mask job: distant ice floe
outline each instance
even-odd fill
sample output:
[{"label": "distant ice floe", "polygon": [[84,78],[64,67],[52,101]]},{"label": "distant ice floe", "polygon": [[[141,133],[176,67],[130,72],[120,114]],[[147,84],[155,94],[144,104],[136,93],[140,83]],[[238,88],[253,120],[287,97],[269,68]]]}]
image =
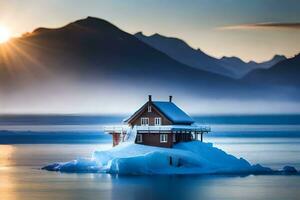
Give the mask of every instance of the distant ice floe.
[{"label": "distant ice floe", "polygon": [[189,142],[176,144],[173,148],[164,148],[127,143],[121,144],[107,151],[96,151],[91,159],[81,159],[63,163],[56,163],[48,165],[42,168],[44,170],[65,172],[72,173],[99,173],[143,175],[150,175],[155,174],[159,175],[168,174],[233,174],[237,175],[260,174],[300,174],[294,167],[288,166],[285,167],[281,170],[274,170],[270,168],[259,165],[251,165],[249,162],[242,158],[237,158],[215,147],[210,143],[204,143],[197,141]]}]

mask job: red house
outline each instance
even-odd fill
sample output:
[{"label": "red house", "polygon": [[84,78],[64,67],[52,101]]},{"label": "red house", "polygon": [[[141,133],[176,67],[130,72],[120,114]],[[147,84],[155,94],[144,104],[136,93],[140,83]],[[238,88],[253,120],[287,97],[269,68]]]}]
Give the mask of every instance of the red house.
[{"label": "red house", "polygon": [[123,121],[127,124],[125,126],[117,127],[109,127],[104,131],[111,134],[113,138],[113,146],[117,145],[121,142],[131,141],[139,144],[171,148],[175,144],[181,142],[186,142],[194,140],[203,140],[203,134],[210,132],[210,127],[196,125],[193,119],[187,114],[172,102],[172,96],[169,97],[169,101],[152,101],[151,95],[149,95],[149,100],[138,110],[128,118]]}]

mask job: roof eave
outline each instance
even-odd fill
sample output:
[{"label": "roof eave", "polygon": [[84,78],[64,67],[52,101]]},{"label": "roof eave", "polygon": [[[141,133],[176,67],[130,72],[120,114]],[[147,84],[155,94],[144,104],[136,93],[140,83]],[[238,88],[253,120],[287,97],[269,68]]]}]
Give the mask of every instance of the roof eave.
[{"label": "roof eave", "polygon": [[175,124],[191,124],[195,123],[195,121],[171,121]]},{"label": "roof eave", "polygon": [[129,117],[124,119],[123,122],[125,123],[129,123],[139,114],[142,109],[143,111],[143,108],[150,102],[147,102],[142,106],[134,113]]}]

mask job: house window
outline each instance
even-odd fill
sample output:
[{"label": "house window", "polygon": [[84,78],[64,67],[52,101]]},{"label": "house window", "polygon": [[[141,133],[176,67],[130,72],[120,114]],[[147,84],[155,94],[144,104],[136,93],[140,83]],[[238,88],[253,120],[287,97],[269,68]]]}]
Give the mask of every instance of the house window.
[{"label": "house window", "polygon": [[160,134],[160,143],[167,143],[168,141],[168,134]]},{"label": "house window", "polygon": [[143,139],[142,134],[137,134],[136,142],[138,143],[142,143],[143,141]]},{"label": "house window", "polygon": [[152,108],[149,104],[148,108],[148,112],[152,112]]},{"label": "house window", "polygon": [[173,142],[176,142],[176,134],[173,133]]},{"label": "house window", "polygon": [[155,126],[157,126],[161,125],[161,117],[156,117],[155,120]]},{"label": "house window", "polygon": [[145,126],[149,125],[149,118],[143,117],[141,119],[141,125],[144,126]]}]

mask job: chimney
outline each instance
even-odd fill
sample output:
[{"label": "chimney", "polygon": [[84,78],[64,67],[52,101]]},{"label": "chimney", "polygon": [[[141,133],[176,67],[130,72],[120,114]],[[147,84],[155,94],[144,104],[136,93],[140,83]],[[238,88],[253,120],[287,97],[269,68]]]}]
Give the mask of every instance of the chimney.
[{"label": "chimney", "polygon": [[148,95],[148,99],[150,103],[152,100],[152,95]]},{"label": "chimney", "polygon": [[172,96],[170,94],[169,98],[169,102],[172,102]]}]

